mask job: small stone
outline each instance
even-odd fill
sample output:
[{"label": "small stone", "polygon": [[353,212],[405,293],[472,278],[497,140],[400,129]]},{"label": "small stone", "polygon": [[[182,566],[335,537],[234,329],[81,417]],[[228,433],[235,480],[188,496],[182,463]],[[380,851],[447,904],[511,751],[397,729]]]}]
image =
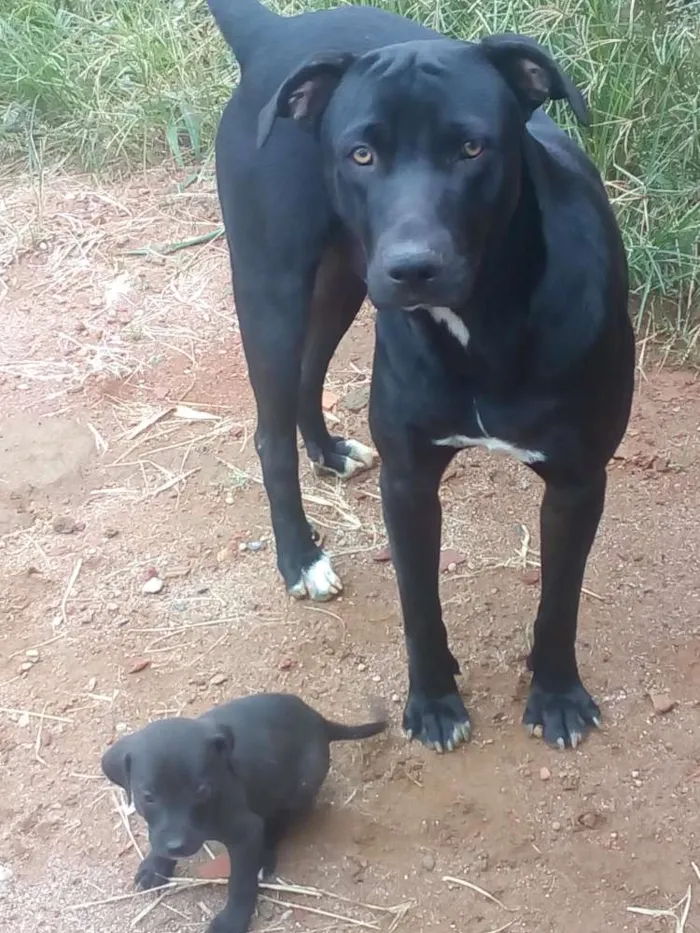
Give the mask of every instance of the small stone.
[{"label": "small stone", "polygon": [[436,862],[435,857],[429,853],[424,855],[421,861],[422,868],[428,872],[432,872],[435,868]]},{"label": "small stone", "polygon": [[541,781],[549,781],[551,777],[551,771],[546,767],[541,767],[539,774]]},{"label": "small stone", "polygon": [[97,677],[91,677],[87,684],[87,691],[91,693],[96,689],[97,683]]},{"label": "small stone", "polygon": [[664,692],[660,693],[652,693],[649,695],[654,711],[658,715],[663,715],[668,713],[674,709],[677,704],[675,700],[673,700],[669,692]]},{"label": "small stone", "polygon": [[363,672],[367,670],[367,666],[365,663],[361,662],[357,664],[357,669],[359,672]]},{"label": "small stone", "polygon": [[401,702],[401,697],[397,694],[393,694],[391,699],[393,703],[398,704]]},{"label": "small stone", "polygon": [[370,395],[370,386],[360,386],[350,390],[343,398],[341,404],[346,409],[354,412],[359,411],[367,405]]},{"label": "small stone", "polygon": [[77,529],[77,524],[73,518],[69,516],[56,516],[53,521],[52,525],[54,532],[61,534],[73,534]]},{"label": "small stone", "polygon": [[33,666],[32,662],[28,661],[22,663],[19,668],[20,673],[26,673],[31,670]]},{"label": "small stone", "polygon": [[118,734],[122,734],[126,732],[128,728],[127,724],[123,722],[118,722],[115,726],[115,730]]},{"label": "small stone", "polygon": [[228,505],[233,505],[234,503],[234,499],[233,495],[229,494],[227,494],[225,498],[225,503]]},{"label": "small stone", "polygon": [[593,829],[600,825],[603,821],[603,816],[595,811],[588,811],[581,814],[577,817],[577,823],[581,826],[588,829]]},{"label": "small stone", "polygon": [[238,549],[240,553],[244,553],[248,548],[248,546],[246,542],[242,542],[238,545]]},{"label": "small stone", "polygon": [[263,541],[252,541],[247,543],[247,549],[252,552],[256,552],[260,551],[264,548],[265,544]]},{"label": "small stone", "polygon": [[4,865],[0,865],[0,883],[5,883],[12,879],[13,873],[12,869]]},{"label": "small stone", "polygon": [[534,585],[538,583],[540,579],[540,571],[535,568],[525,570],[522,574],[522,581],[527,585]]},{"label": "small stone", "polygon": [[268,922],[274,919],[275,913],[275,909],[274,904],[268,901],[259,900],[257,906],[257,913],[261,919]]},{"label": "small stone", "polygon": [[551,825],[553,831],[558,832],[562,829],[561,824],[559,821],[554,821]]},{"label": "small stone", "polygon": [[151,595],[159,593],[164,589],[164,581],[156,576],[152,576],[143,584],[142,591],[145,594],[151,594]]},{"label": "small stone", "polygon": [[378,683],[381,681],[381,676],[377,674],[372,677],[373,682]]},{"label": "small stone", "polygon": [[116,537],[119,533],[118,529],[110,526],[104,529],[104,536],[109,539]]},{"label": "small stone", "polygon": [[228,675],[223,673],[218,673],[211,677],[209,681],[211,685],[217,686],[222,684],[228,680]]},{"label": "small stone", "polygon": [[20,716],[16,724],[21,728],[25,728],[29,726],[30,721],[30,717],[28,713],[24,711]]},{"label": "small stone", "polygon": [[36,649],[28,649],[25,654],[28,660],[33,661],[37,661],[39,658],[39,651]]}]

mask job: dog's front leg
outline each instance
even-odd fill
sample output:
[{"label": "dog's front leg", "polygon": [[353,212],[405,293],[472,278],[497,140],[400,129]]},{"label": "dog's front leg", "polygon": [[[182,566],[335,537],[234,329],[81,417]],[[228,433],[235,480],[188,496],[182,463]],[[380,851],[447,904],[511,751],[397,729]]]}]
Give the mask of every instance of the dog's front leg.
[{"label": "dog's front leg", "polygon": [[541,541],[542,593],[534,628],[534,641],[529,663],[533,678],[523,720],[531,733],[544,736],[546,741],[559,747],[576,746],[588,726],[600,724],[600,710],[582,684],[578,671],[575,645],[580,597],[586,563],[604,507],[606,480],[605,470],[583,481],[572,482],[545,475],[546,487],[541,509]]},{"label": "dog's front leg", "polygon": [[230,866],[227,903],[223,911],[214,918],[208,929],[208,933],[244,933],[248,930],[255,908],[258,889],[258,877],[263,862],[264,840],[264,831],[263,820],[255,814],[249,812],[238,820],[230,830],[232,842],[227,844]]},{"label": "dog's front leg", "polygon": [[381,487],[384,516],[396,571],[402,609],[409,668],[409,691],[403,722],[405,732],[438,751],[451,750],[470,735],[470,718],[456,687],[455,676],[460,667],[449,649],[446,629],[443,622],[439,594],[439,559],[441,532],[441,509],[438,492],[440,479],[453,454],[449,451],[427,449],[401,458],[389,444],[381,475]]}]

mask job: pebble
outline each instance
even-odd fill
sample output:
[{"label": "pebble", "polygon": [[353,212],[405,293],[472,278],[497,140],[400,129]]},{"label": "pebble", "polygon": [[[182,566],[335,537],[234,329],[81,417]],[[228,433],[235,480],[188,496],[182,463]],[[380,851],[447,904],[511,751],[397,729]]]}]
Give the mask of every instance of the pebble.
[{"label": "pebble", "polygon": [[546,767],[541,767],[539,774],[541,781],[546,781],[550,780],[551,776],[551,771]]},{"label": "pebble", "polygon": [[265,921],[271,921],[275,915],[275,909],[274,905],[268,901],[264,901],[260,900],[257,905],[257,912],[260,918]]},{"label": "pebble", "polygon": [[434,870],[436,862],[434,855],[427,853],[429,854],[424,855],[421,861],[422,868],[426,871],[431,872]]},{"label": "pebble", "polygon": [[77,524],[73,518],[69,516],[56,516],[53,521],[52,525],[54,532],[61,534],[73,534],[77,529]]},{"label": "pebble", "polygon": [[360,386],[350,390],[344,397],[341,402],[342,406],[349,411],[359,411],[368,404],[370,393],[370,386]]},{"label": "pebble", "polygon": [[19,669],[20,673],[25,673],[31,670],[34,665],[30,660],[21,664]]},{"label": "pebble", "polygon": [[20,716],[16,724],[21,728],[25,728],[29,725],[30,721],[30,717],[28,713],[24,712]]},{"label": "pebble", "polygon": [[393,703],[398,704],[401,702],[401,697],[397,694],[393,694],[391,699]]},{"label": "pebble", "polygon": [[39,658],[39,651],[36,649],[28,649],[25,654],[27,658],[31,661],[37,661]]},{"label": "pebble", "polygon": [[143,584],[142,591],[145,594],[156,594],[162,591],[164,587],[164,581],[156,576],[152,576]]},{"label": "pebble", "polygon": [[359,672],[363,672],[367,670],[367,666],[365,663],[361,662],[357,665],[357,669]]},{"label": "pebble", "polygon": [[13,875],[12,869],[7,866],[0,864],[0,883],[5,883],[12,879]]},{"label": "pebble", "polygon": [[651,693],[650,698],[654,711],[658,715],[663,715],[668,713],[674,709],[676,705],[676,701],[672,699],[671,695],[667,692],[663,692],[661,693]]},{"label": "pebble", "polygon": [[551,824],[552,826],[552,830],[556,832],[558,832],[562,829],[561,824],[559,821],[555,821]]},{"label": "pebble", "polygon": [[210,684],[217,686],[222,684],[228,680],[228,675],[223,673],[218,673],[212,676],[210,680]]}]

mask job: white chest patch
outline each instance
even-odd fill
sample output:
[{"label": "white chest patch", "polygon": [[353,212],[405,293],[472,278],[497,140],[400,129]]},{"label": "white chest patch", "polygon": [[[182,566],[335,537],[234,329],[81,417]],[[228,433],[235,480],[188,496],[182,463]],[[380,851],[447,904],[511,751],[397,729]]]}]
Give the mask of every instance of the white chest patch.
[{"label": "white chest patch", "polygon": [[465,348],[467,347],[470,339],[470,334],[468,329],[461,318],[450,309],[443,307],[431,307],[426,309],[433,320],[445,326],[455,339]]},{"label": "white chest patch", "polygon": [[526,464],[544,462],[546,458],[542,452],[520,448],[506,441],[490,436],[486,431],[479,413],[475,410],[477,423],[483,433],[482,437],[471,437],[457,434],[432,441],[437,446],[446,446],[461,449],[479,446],[491,451],[503,452]]}]

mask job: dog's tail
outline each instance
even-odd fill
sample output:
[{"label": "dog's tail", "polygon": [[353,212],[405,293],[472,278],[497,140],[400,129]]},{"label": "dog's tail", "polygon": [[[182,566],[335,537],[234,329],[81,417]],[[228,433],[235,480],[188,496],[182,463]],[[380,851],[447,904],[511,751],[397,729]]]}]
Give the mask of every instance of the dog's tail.
[{"label": "dog's tail", "polygon": [[347,725],[331,721],[325,720],[327,735],[329,742],[357,740],[371,737],[384,732],[388,726],[388,718],[384,710],[375,705],[374,713],[375,717],[374,721],[356,725]]},{"label": "dog's tail", "polygon": [[236,57],[240,65],[244,67],[257,38],[267,28],[284,18],[273,12],[257,0],[208,0],[209,9],[220,31]]}]

